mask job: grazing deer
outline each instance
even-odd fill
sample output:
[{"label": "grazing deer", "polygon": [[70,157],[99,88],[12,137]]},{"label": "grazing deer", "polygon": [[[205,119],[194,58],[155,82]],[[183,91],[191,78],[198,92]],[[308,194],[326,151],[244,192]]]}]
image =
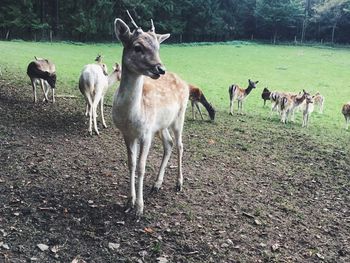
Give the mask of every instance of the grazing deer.
[{"label": "grazing deer", "polygon": [[230,115],[233,115],[233,104],[235,99],[237,99],[238,105],[238,113],[242,113],[243,107],[243,102],[253,89],[256,88],[256,84],[260,81],[251,81],[250,79],[248,80],[249,84],[248,87],[245,89],[242,88],[235,84],[234,84],[229,87],[230,107]]},{"label": "grazing deer", "polygon": [[199,103],[200,103],[205,107],[208,112],[210,119],[213,120],[215,119],[215,110],[212,106],[206,99],[201,89],[190,84],[189,87],[189,100],[191,101],[192,111],[192,118],[195,119],[194,106],[194,105],[197,107],[198,111],[199,112],[202,119],[203,121],[204,119],[202,113],[198,104]]},{"label": "grazing deer", "polygon": [[[153,136],[158,133],[163,143],[164,152],[158,175],[152,190],[160,190],[166,166],[170,157],[173,143],[169,130],[173,131],[177,147],[178,159],[177,191],[181,191],[183,186],[182,163],[183,148],[182,139],[182,134],[186,108],[189,95],[189,85],[175,74],[166,72],[159,56],[160,43],[168,38],[171,34],[156,34],[152,19],[151,22],[152,26],[150,31],[144,32],[127,13],[136,29],[132,33],[123,20],[117,18],[114,23],[116,36],[123,43],[122,70],[120,86],[115,94],[112,111],[113,122],[123,135],[128,155],[128,164],[130,176],[130,190],[126,212],[136,207],[136,216],[142,216],[144,207],[143,194],[143,184],[146,162]],[[137,168],[138,174],[137,196],[135,188],[135,174]]]},{"label": "grazing deer", "polygon": [[271,92],[267,89],[269,88],[265,87],[261,95],[261,96],[264,101],[264,105],[262,106],[265,106],[266,105],[266,101],[271,99],[270,98]]},{"label": "grazing deer", "polygon": [[107,70],[107,66],[102,67],[98,64],[89,64],[84,67],[81,73],[79,80],[79,88],[85,99],[86,103],[86,109],[85,116],[89,115],[89,126],[88,131],[92,136],[92,122],[94,125],[94,130],[98,136],[99,132],[97,126],[97,107],[100,102],[100,108],[103,127],[107,128],[104,117],[104,112],[103,108],[104,102],[104,97],[109,87],[110,87],[119,80],[121,79],[121,69],[117,62],[115,67],[113,67],[113,72],[108,76],[104,76],[104,69]]},{"label": "grazing deer", "polygon": [[27,74],[30,78],[33,89],[34,101],[35,104],[37,102],[36,87],[38,83],[40,83],[44,96],[44,102],[48,102],[49,100],[47,96],[50,88],[48,87],[50,86],[52,90],[52,101],[54,104],[55,100],[54,92],[56,85],[56,69],[53,63],[46,59],[34,57],[35,61],[30,62],[27,68]]},{"label": "grazing deer", "polygon": [[279,108],[281,116],[281,122],[283,123],[287,123],[287,121],[290,114],[291,116],[291,121],[294,122],[294,112],[297,107],[302,103],[309,94],[304,90],[303,89],[303,93],[300,95],[295,95],[287,94],[280,96],[279,100],[279,104],[280,108]]},{"label": "grazing deer", "polygon": [[310,116],[314,109],[314,97],[307,95],[305,99],[305,103],[303,105],[303,120],[302,127],[308,127],[309,120]]},{"label": "grazing deer", "polygon": [[342,108],[342,114],[344,115],[345,121],[345,127],[347,131],[349,126],[350,120],[350,102],[349,102],[345,104],[344,104]]},{"label": "grazing deer", "polygon": [[318,92],[313,96],[314,104],[314,105],[318,107],[319,113],[322,114],[323,112],[324,107],[325,97],[323,96]]}]

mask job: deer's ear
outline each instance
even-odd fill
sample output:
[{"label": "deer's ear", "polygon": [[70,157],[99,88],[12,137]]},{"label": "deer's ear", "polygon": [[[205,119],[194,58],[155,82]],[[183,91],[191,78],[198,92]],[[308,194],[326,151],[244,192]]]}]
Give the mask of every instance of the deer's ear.
[{"label": "deer's ear", "polygon": [[157,39],[160,45],[160,43],[161,43],[170,37],[170,34],[157,34],[156,37],[157,35]]},{"label": "deer's ear", "polygon": [[256,81],[255,84],[259,83],[259,81]]},{"label": "deer's ear", "polygon": [[125,23],[124,21],[118,18],[116,20],[115,18],[114,26],[116,37],[121,41],[124,46],[128,43],[131,37],[130,29],[129,28]]}]

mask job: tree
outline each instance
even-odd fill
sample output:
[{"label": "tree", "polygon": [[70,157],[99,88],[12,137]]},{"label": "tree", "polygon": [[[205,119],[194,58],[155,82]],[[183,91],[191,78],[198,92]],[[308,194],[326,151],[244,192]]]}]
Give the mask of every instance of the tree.
[{"label": "tree", "polygon": [[272,31],[273,35],[273,42],[275,45],[277,38],[279,30],[285,29],[291,26],[295,26],[302,16],[302,6],[300,1],[294,0],[257,0],[255,13],[257,17],[259,25],[268,28]]},{"label": "tree", "polygon": [[321,21],[331,24],[332,32],[331,38],[331,42],[334,43],[335,31],[338,24],[344,16],[348,15],[350,11],[350,0],[326,0],[326,1],[316,6],[315,9],[316,12],[315,19]]}]

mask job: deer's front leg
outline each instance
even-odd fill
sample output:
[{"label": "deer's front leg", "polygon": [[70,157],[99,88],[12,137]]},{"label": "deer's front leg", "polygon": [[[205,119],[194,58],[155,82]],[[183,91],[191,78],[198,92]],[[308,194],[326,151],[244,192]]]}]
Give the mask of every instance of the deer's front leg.
[{"label": "deer's front leg", "polygon": [[145,136],[145,137],[141,139],[140,144],[140,152],[138,170],[139,170],[138,177],[138,188],[136,200],[136,216],[138,217],[142,216],[144,207],[143,194],[143,183],[145,171],[147,157],[148,155],[151,143],[152,136],[153,135],[149,134]]},{"label": "deer's front leg", "polygon": [[43,102],[47,102],[49,101],[47,95],[46,89],[45,88],[46,84],[45,84],[43,79],[40,79],[40,83],[44,96]]},{"label": "deer's front leg", "polygon": [[127,203],[125,212],[129,212],[130,210],[134,208],[136,199],[135,182],[136,161],[137,157],[137,142],[135,139],[131,140],[125,137],[124,136],[124,140],[127,148],[128,162],[129,173],[130,181],[130,189]]},{"label": "deer's front leg", "polygon": [[202,120],[204,120],[201,110],[197,102],[196,104],[195,104],[200,115]]}]

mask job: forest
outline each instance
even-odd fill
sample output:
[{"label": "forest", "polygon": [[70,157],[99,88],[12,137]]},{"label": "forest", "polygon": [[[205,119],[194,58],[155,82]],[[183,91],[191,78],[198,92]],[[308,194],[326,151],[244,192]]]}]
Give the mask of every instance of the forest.
[{"label": "forest", "polygon": [[69,1],[51,0],[2,0],[0,11],[0,39],[5,40],[20,39],[34,41],[49,41],[107,42],[115,39],[113,31],[113,21],[117,16],[127,20],[126,9],[130,12],[139,25],[145,28],[150,25],[150,19],[154,19],[157,32],[164,33],[169,31],[172,35],[171,42],[175,43],[207,41],[211,42],[241,40],[256,40],[274,43],[283,42],[321,42],[346,44],[350,42],[350,0],[205,0],[84,0]]}]

